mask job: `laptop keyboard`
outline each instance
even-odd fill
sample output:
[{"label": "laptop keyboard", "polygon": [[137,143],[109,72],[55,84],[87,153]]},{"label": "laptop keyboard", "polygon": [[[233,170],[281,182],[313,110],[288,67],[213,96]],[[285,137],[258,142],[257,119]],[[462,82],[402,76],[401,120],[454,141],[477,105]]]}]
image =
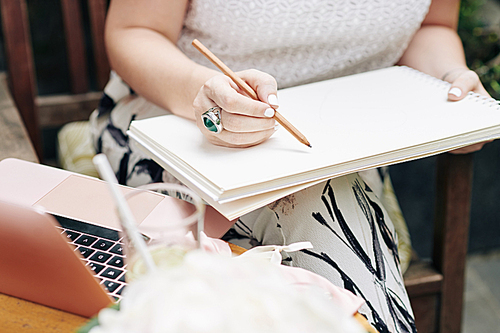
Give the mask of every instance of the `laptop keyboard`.
[{"label": "laptop keyboard", "polygon": [[123,245],[121,237],[117,231],[104,227],[95,225],[60,216],[54,215],[61,227],[59,227],[68,239],[70,243],[76,247],[74,251],[79,251],[83,258],[82,259],[100,281],[100,283],[115,300],[119,302],[122,293],[126,285],[125,276],[126,266],[124,262]]}]

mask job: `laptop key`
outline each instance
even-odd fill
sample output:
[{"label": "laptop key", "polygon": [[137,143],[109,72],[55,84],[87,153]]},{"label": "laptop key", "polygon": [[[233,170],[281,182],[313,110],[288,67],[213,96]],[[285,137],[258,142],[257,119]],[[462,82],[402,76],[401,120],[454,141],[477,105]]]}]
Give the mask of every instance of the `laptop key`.
[{"label": "laptop key", "polygon": [[115,268],[108,267],[104,272],[99,275],[110,279],[116,279],[119,275],[123,273],[123,271],[118,269],[113,269]]},{"label": "laptop key", "polygon": [[118,256],[114,256],[108,263],[109,265],[121,268],[122,267],[124,266],[124,262],[123,257]]},{"label": "laptop key", "polygon": [[102,284],[104,285],[105,289],[111,292],[115,291],[121,284],[118,283],[113,281],[109,281],[105,280]]},{"label": "laptop key", "polygon": [[104,266],[93,262],[90,262],[88,265],[90,268],[96,275],[103,270]]},{"label": "laptop key", "polygon": [[126,286],[123,286],[122,288],[118,290],[118,291],[114,294],[121,295]]},{"label": "laptop key", "polygon": [[66,237],[72,241],[76,241],[74,240],[76,239],[82,234],[73,231],[67,230],[65,230],[64,233]]},{"label": "laptop key", "polygon": [[109,252],[111,252],[115,254],[123,255],[123,244],[116,244],[114,247],[109,250]]},{"label": "laptop key", "polygon": [[82,235],[74,242],[77,244],[87,246],[91,246],[97,239],[98,238],[86,235]]},{"label": "laptop key", "polygon": [[97,251],[93,256],[88,259],[94,261],[101,263],[105,263],[111,256],[111,254],[106,253]]},{"label": "laptop key", "polygon": [[100,239],[92,245],[92,249],[93,248],[105,251],[106,250],[107,250],[114,244],[113,242],[102,239]]},{"label": "laptop key", "polygon": [[83,246],[79,246],[77,249],[79,250],[81,254],[84,258],[88,258],[95,250],[84,247]]},{"label": "laptop key", "polygon": [[126,281],[126,274],[124,274],[117,280],[125,283]]}]

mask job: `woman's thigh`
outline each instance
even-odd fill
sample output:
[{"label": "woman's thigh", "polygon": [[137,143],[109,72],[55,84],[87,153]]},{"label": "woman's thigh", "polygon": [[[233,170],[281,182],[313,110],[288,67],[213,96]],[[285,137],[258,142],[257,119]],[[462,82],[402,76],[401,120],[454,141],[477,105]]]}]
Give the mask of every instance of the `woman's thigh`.
[{"label": "woman's thigh", "polygon": [[226,238],[241,245],[285,245],[301,241],[310,241],[314,248],[284,255],[284,264],[304,268],[324,276],[336,285],[347,289],[365,299],[366,303],[360,310],[380,332],[411,332],[415,330],[413,315],[400,270],[394,227],[377,197],[356,173],[327,181],[284,198],[256,212],[240,218]]}]

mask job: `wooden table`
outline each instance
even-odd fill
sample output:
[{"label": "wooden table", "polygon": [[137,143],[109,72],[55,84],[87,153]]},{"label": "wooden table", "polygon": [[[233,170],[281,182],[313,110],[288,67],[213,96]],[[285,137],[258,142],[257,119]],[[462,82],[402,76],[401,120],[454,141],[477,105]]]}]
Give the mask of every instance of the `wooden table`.
[{"label": "wooden table", "polygon": [[[84,324],[89,319],[58,310],[3,294],[0,294],[0,332],[72,332]],[[0,71],[0,160],[11,157],[39,163],[39,161],[21,118],[9,92],[6,80],[6,74]]]},{"label": "wooden table", "polygon": [[55,309],[6,295],[0,293],[0,331],[3,332],[65,332],[63,333],[73,332],[78,328],[85,324],[89,319]]}]

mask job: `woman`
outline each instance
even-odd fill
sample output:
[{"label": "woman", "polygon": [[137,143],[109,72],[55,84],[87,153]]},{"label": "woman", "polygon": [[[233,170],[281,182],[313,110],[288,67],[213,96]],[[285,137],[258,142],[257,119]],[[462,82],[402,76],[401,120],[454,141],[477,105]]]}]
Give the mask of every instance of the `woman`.
[{"label": "woman", "polygon": [[[106,42],[111,66],[137,95],[122,99],[115,107],[115,101],[128,93],[121,88],[120,79],[113,79],[105,91],[107,95],[94,118],[97,151],[107,154],[121,182],[132,186],[151,181],[174,181],[159,166],[130,147],[125,132],[131,120],[169,112],[195,121],[207,140],[216,145],[242,148],[258,144],[268,139],[275,132],[274,108],[279,107],[277,89],[399,64],[409,66],[452,83],[448,98],[453,101],[461,99],[470,91],[486,94],[476,74],[467,68],[460,39],[456,33],[459,0],[387,0],[383,1],[287,0],[262,1],[256,0],[156,0],[146,1],[121,0],[111,2],[106,29]],[[294,194],[256,211],[241,217],[226,237],[231,240],[244,239],[249,246],[264,244],[285,244],[305,240],[312,241],[314,249],[290,254],[283,262],[315,271],[365,299],[367,304],[360,310],[380,332],[415,332],[412,310],[403,285],[393,225],[373,189],[372,179],[369,186],[357,173],[325,182]],[[190,43],[196,37],[257,91],[260,101],[255,101],[243,96],[229,78],[217,71]],[[215,106],[221,107],[223,131],[217,135],[206,128],[200,118],[203,113]],[[482,143],[456,151],[463,153],[480,149]]]}]

